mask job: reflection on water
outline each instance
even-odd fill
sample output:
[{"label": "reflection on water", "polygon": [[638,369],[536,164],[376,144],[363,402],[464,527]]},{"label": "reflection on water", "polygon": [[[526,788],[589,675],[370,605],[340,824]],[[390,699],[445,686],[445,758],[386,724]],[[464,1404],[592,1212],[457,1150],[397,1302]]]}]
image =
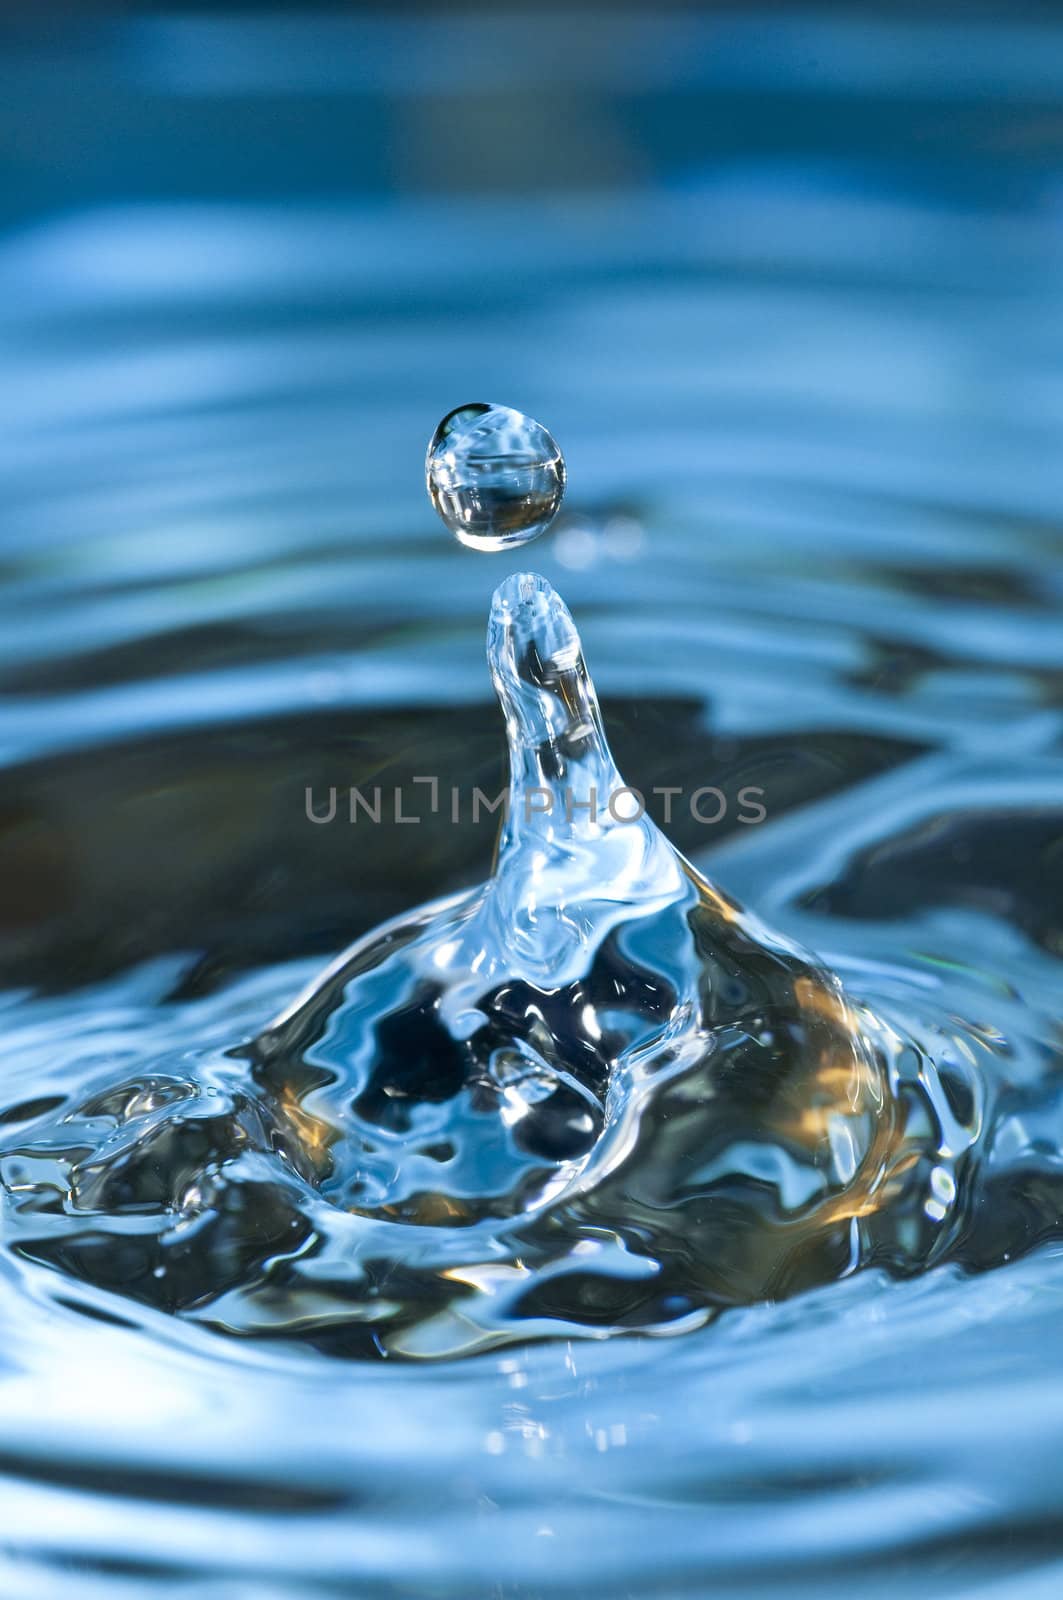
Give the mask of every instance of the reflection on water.
[{"label": "reflection on water", "polygon": [[[640,16],[542,30],[534,19],[429,20],[397,37],[386,21],[151,17],[10,39],[4,117],[17,125],[0,254],[6,513],[0,535],[0,941],[5,1177],[12,1189],[0,1288],[6,1354],[0,1420],[8,1498],[4,1593],[108,1595],[498,1594],[661,1593],[1048,1595],[1056,1586],[1063,1398],[1057,1373],[1063,815],[1059,341],[1063,329],[1059,32],[1047,22],[799,20]],[[493,825],[309,823],[305,788],[409,784],[418,773],[497,793],[499,749],[482,667],[482,620],[508,557],[467,555],[442,536],[422,498],[425,429],[466,394],[499,394],[557,430],[571,470],[568,507],[535,559],[579,616],[621,770],[632,784],[764,788],[764,826],[677,820],[670,836],[721,886],[819,954],[902,1046],[894,1064],[943,1159],[916,1172],[928,1231],[948,1213],[955,1261],[899,1282],[878,1267],[666,1337],[521,1343],[459,1363],[336,1362],[297,1341],[223,1340],[200,1323],[240,1324],[234,1287],[301,1250],[300,1205],[253,1203],[265,1133],[226,1050],[261,1033],[332,951],[386,918],[487,875]],[[137,1200],[216,1147],[221,1164],[191,1197],[172,1295],[128,1292],[156,1219]],[[94,1206],[122,1224],[107,1286],[63,1251]],[[206,1233],[227,1285],[201,1300],[194,1269]],[[502,1067],[535,1119],[542,1082]],[[949,1193],[950,1166],[973,1133],[978,1154]],[[385,1197],[417,1188],[374,1167]],[[313,1155],[297,1097],[285,1114]]]}]

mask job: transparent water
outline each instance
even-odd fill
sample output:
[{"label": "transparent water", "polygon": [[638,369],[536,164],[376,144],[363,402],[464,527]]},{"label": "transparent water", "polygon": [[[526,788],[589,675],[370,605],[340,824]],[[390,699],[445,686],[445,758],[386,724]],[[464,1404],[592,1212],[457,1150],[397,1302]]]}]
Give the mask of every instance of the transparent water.
[{"label": "transparent water", "polygon": [[[1058,1589],[1063,1400],[1058,1369],[1061,871],[1059,346],[1061,263],[1058,38],[1051,26],[820,21],[803,53],[735,20],[707,47],[698,20],[639,18],[618,25],[609,53],[581,22],[545,66],[585,83],[581,167],[549,163],[542,139],[486,151],[464,195],[434,170],[376,171],[384,122],[416,151],[478,113],[468,42],[499,37],[426,22],[393,82],[388,24],[314,45],[290,23],[157,19],[92,35],[92,48],[13,44],[11,92],[65,155],[13,184],[0,254],[5,353],[0,856],[4,1171],[44,1128],[54,1137],[11,1182],[2,1266],[5,1594],[256,1596],[831,1594],[1052,1595]],[[699,872],[833,972],[890,1060],[897,1092],[923,1108],[909,1198],[881,1213],[907,1226],[852,1272],[835,1258],[780,1294],[635,1311],[628,1333],[581,1324],[513,1338],[514,1304],[497,1301],[506,1341],[460,1360],[439,1343],[414,1351],[328,1343],[339,1278],[331,1257],[299,1329],[251,1289],[287,1251],[300,1212],[189,1201],[229,1279],[197,1297],[195,1217],[177,1290],[138,1265],[156,1221],[105,1182],[175,1158],[143,1136],[174,1121],[166,1084],[194,1080],[223,1107],[211,1132],[249,1163],[259,1133],[227,1104],[253,1042],[354,938],[488,876],[496,817],[472,821],[468,796],[502,788],[501,736],[483,661],[483,620],[513,558],[461,552],[425,505],[421,465],[426,423],[470,393],[499,393],[556,430],[571,469],[568,507],[534,557],[578,619],[619,770],[631,785],[719,789],[727,804],[652,813]],[[518,18],[507,35],[505,97],[527,134],[550,41]],[[77,104],[104,104],[122,156],[102,164]],[[100,1141],[109,1155],[76,1203],[65,1168]],[[346,821],[348,786],[384,793],[382,822]],[[289,166],[271,139],[279,108],[297,106]],[[539,1117],[539,1066],[504,1082]],[[363,152],[353,194],[336,126]],[[85,1127],[66,1113],[126,1085]],[[743,823],[746,788],[763,789],[764,823]],[[383,1204],[425,1191],[406,1171]],[[377,1297],[417,1295],[408,1275]],[[396,821],[392,790],[422,822]]]},{"label": "transparent water", "polygon": [[543,534],[558,512],[566,481],[564,458],[553,437],[540,423],[507,406],[481,402],[457,407],[441,420],[429,443],[426,458],[426,484],[430,498],[446,527],[467,547],[492,552],[520,546]]}]

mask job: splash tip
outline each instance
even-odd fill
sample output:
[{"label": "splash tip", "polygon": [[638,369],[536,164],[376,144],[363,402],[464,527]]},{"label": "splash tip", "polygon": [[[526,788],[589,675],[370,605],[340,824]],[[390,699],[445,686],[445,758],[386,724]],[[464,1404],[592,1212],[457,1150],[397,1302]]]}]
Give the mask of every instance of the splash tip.
[{"label": "splash tip", "polygon": [[559,598],[549,581],[535,572],[524,571],[511,574],[495,590],[491,608],[493,617],[504,617],[532,604],[540,598],[550,606],[560,604]]}]

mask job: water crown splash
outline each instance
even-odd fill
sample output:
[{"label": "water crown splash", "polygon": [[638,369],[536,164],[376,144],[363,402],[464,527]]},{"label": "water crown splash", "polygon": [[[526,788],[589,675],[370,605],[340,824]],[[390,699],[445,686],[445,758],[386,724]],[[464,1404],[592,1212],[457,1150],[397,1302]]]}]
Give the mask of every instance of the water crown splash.
[{"label": "water crown splash", "polygon": [[[661,1327],[732,1303],[784,1293],[851,1269],[906,1151],[902,1115],[879,1056],[834,977],[716,890],[667,842],[615,766],[572,615],[544,578],[521,572],[495,592],[488,630],[488,660],[507,728],[511,790],[492,875],[482,887],[372,935],[261,1040],[261,1083],[277,1084],[330,1127],[320,1190],[349,1213],[415,1229],[421,1268],[434,1273],[433,1314],[391,1336],[388,1348],[415,1355],[464,1348],[556,1327]],[[440,1285],[461,1285],[457,1300],[440,1305]]]},{"label": "water crown splash", "polygon": [[487,657],[507,728],[511,790],[491,876],[484,885],[384,925],[358,942],[247,1047],[190,1065],[185,1057],[133,1082],[108,1082],[76,1108],[45,1116],[0,1165],[16,1204],[20,1252],[91,1282],[232,1332],[301,1338],[339,1355],[447,1356],[528,1337],[685,1329],[734,1304],[780,1297],[875,1261],[913,1271],[949,1239],[956,1171],[971,1135],[933,1094],[926,1060],[849,1002],[836,978],[713,886],[668,843],[616,770],[573,618],[546,580],[527,573],[508,578],[494,594]]}]

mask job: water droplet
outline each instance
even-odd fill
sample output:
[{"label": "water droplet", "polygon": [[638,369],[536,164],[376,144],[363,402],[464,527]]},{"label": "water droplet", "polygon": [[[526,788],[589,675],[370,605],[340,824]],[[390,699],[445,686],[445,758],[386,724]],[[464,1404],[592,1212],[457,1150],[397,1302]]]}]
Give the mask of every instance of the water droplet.
[{"label": "water droplet", "polygon": [[562,453],[546,427],[510,407],[480,402],[458,407],[441,420],[430,442],[426,459],[426,480],[429,497],[449,531],[466,547],[495,552],[527,543],[545,531],[558,511],[565,490],[566,470]]}]

